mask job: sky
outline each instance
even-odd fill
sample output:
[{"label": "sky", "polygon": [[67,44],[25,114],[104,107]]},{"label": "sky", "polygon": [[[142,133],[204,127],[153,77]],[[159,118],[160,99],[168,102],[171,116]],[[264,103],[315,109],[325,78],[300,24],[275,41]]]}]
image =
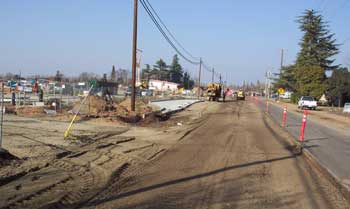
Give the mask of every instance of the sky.
[{"label": "sky", "polygon": [[[331,32],[335,33],[335,37],[340,45],[340,52],[336,57],[336,63],[346,66],[350,66],[350,28],[348,23],[350,19],[350,0],[222,0],[218,1],[206,0],[148,0],[180,43],[196,57],[202,57],[206,64],[222,74],[223,79],[232,84],[242,84],[243,80],[249,81],[263,80],[266,71],[278,72],[280,62],[280,52],[283,47],[285,52],[284,63],[289,64],[293,63],[299,50],[298,44],[302,35],[295,20],[306,9],[312,9],[319,10],[329,24]],[[53,75],[58,70],[67,75],[78,75],[82,72],[93,72],[97,74],[110,73],[113,64],[118,68],[131,69],[133,0],[106,0],[102,1],[92,0],[62,0],[58,1],[50,0],[0,0],[0,73],[12,72],[27,75]],[[139,3],[138,30],[138,49],[142,50],[141,64],[154,64],[160,57],[170,64],[175,51],[168,45]],[[198,77],[198,66],[188,63],[180,57],[182,67],[194,77]],[[203,80],[208,82],[211,78],[211,73],[203,69]]]}]

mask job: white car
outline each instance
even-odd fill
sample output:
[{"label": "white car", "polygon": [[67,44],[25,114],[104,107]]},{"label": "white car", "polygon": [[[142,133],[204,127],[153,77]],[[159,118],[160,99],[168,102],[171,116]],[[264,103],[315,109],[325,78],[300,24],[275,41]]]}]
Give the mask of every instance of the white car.
[{"label": "white car", "polygon": [[280,98],[285,99],[290,99],[292,94],[292,92],[286,91],[288,92],[284,92],[284,93],[280,95]]},{"label": "white car", "polygon": [[317,105],[317,101],[315,101],[313,97],[309,96],[302,96],[298,102],[298,108],[304,109],[306,108],[316,110]]}]

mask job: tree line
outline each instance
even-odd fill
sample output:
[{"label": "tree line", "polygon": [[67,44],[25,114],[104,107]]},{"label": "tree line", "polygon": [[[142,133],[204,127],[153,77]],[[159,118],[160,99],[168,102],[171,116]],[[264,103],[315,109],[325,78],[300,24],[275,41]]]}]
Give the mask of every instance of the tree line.
[{"label": "tree line", "polygon": [[[287,66],[283,66],[274,83],[275,88],[282,88],[294,92],[292,96],[292,101],[296,102],[300,96],[308,95],[318,99],[324,94],[330,103],[343,105],[345,102],[350,101],[350,74],[349,69],[341,66],[333,64],[335,60],[333,57],[339,53],[339,44],[336,43],[335,34],[330,31],[329,26],[324,20],[323,16],[318,12],[314,10],[306,10],[301,16],[297,18],[297,22],[303,35],[299,43],[300,49],[295,62],[292,64]],[[325,73],[330,72],[331,76],[327,77]]]},{"label": "tree line", "polygon": [[195,83],[193,79],[192,80],[188,72],[184,72],[184,71],[179,61],[178,55],[174,55],[172,61],[173,62],[169,65],[168,66],[164,60],[160,58],[152,67],[148,64],[146,64],[144,69],[142,69],[142,73],[141,76],[143,80],[148,80],[153,79],[167,81],[177,83],[179,84],[186,89],[192,89]]}]

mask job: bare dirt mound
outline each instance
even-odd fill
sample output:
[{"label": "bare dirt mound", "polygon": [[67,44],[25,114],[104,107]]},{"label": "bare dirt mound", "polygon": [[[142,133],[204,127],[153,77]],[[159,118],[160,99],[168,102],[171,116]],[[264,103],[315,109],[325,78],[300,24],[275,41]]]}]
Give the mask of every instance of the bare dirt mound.
[{"label": "bare dirt mound", "polygon": [[[152,108],[147,105],[148,104],[142,101],[138,100],[137,99],[135,106],[136,114],[146,114],[152,112]],[[125,100],[120,103],[119,102],[118,109],[119,109],[124,112],[126,111],[130,113],[131,111],[130,106],[131,108],[131,100],[130,98],[126,98]]]},{"label": "bare dirt mound", "polygon": [[16,113],[19,115],[25,115],[29,116],[38,115],[44,114],[44,107],[27,106],[23,106],[25,107],[19,107],[16,109]]},{"label": "bare dirt mound", "polygon": [[[82,106],[80,110],[80,113],[83,114],[88,114],[97,115],[106,111],[107,106],[107,102],[101,97],[97,95],[91,95],[87,100]],[[73,112],[79,111],[78,110],[80,106],[80,102],[78,102],[74,105],[73,110]]]}]

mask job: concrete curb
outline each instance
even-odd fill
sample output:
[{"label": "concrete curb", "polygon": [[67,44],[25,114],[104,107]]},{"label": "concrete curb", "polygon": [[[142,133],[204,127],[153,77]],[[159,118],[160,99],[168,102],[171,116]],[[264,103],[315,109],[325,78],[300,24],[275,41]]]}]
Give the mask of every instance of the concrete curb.
[{"label": "concrete curb", "polygon": [[199,99],[197,97],[195,98],[176,98],[170,99],[172,98],[164,99],[159,99],[151,100],[148,102],[158,102],[167,101],[182,100],[193,100],[197,99],[202,101],[203,100]]},{"label": "concrete curb", "polygon": [[[196,101],[192,103],[180,108],[175,110],[171,110],[167,111],[166,109],[162,111],[161,110],[161,114],[169,115],[182,111],[191,106],[194,104],[201,102],[204,102],[201,100],[197,100],[199,101]],[[166,101],[174,101],[172,100],[163,100]],[[185,99],[180,99],[183,100],[187,100]],[[157,102],[159,101],[154,101]]]}]

